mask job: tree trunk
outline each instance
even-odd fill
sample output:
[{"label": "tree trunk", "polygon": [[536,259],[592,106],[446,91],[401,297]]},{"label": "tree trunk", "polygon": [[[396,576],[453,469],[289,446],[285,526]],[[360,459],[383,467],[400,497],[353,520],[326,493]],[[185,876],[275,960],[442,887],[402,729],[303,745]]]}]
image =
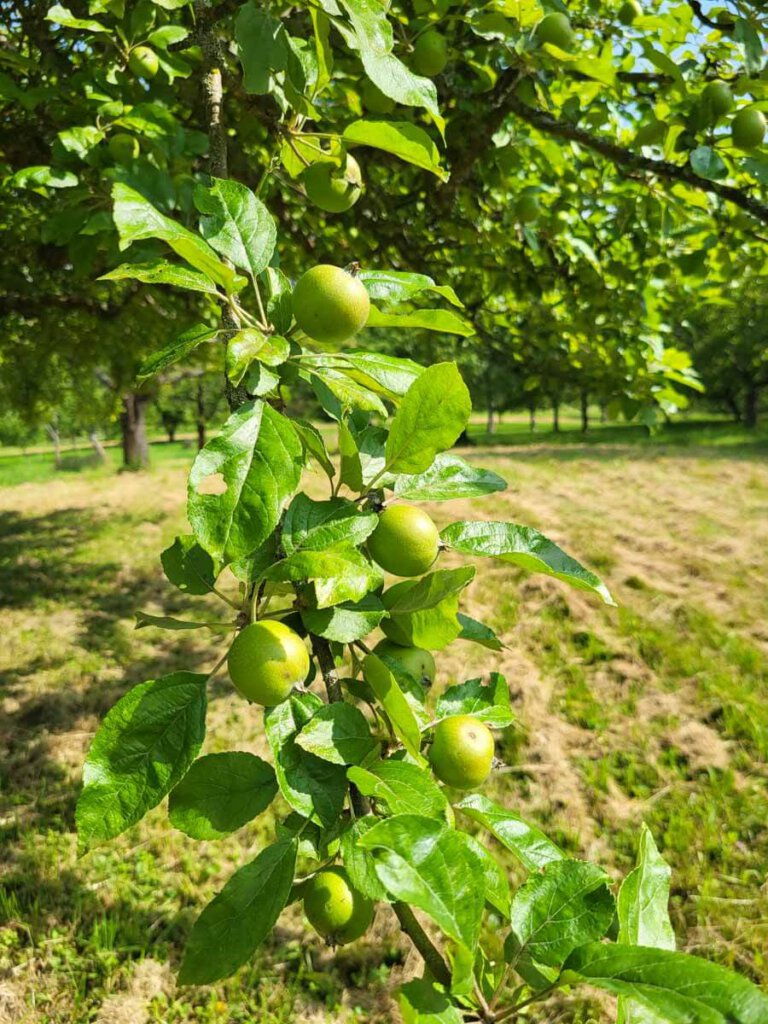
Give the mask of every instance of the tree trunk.
[{"label": "tree trunk", "polygon": [[599,404],[599,422],[604,425],[607,421],[607,404],[605,401],[601,400]]},{"label": "tree trunk", "polygon": [[106,459],[106,453],[102,444],[97,435],[95,430],[91,429],[88,434],[90,442],[98,459],[103,463]]},{"label": "tree trunk", "polygon": [[535,405],[529,405],[528,409],[529,413],[529,429],[531,433],[535,432],[536,426],[536,409]]},{"label": "tree trunk", "polygon": [[196,418],[197,440],[198,449],[202,449],[206,442],[206,421],[202,381],[198,381],[196,395]]},{"label": "tree trunk", "polygon": [[495,433],[496,429],[495,412],[493,406],[489,404],[487,414],[486,432],[491,435]]},{"label": "tree trunk", "polygon": [[736,396],[729,394],[724,400],[725,404],[732,415],[736,423],[742,423],[742,411],[739,406]]},{"label": "tree trunk", "polygon": [[172,423],[167,425],[166,429],[168,441],[168,443],[173,443],[175,439],[176,427],[176,423]]},{"label": "tree trunk", "polygon": [[55,425],[48,423],[50,424],[46,424],[46,429],[50,436],[54,446],[54,454],[55,466],[58,470],[61,466],[61,445],[59,431],[53,426]]},{"label": "tree trunk", "polygon": [[588,393],[583,389],[580,395],[581,427],[581,431],[585,434],[589,428],[589,398]]},{"label": "tree trunk", "polygon": [[744,412],[744,423],[749,428],[757,427],[758,419],[759,389],[754,383],[750,382],[747,386],[745,397]]},{"label": "tree trunk", "polygon": [[559,412],[560,404],[559,399],[552,399],[552,430],[557,433],[560,429],[559,420]]},{"label": "tree trunk", "polygon": [[133,393],[129,393],[122,397],[123,411],[120,418],[122,433],[123,462],[124,468],[135,469],[146,468],[149,463],[149,454],[146,430],[146,408],[147,398]]}]

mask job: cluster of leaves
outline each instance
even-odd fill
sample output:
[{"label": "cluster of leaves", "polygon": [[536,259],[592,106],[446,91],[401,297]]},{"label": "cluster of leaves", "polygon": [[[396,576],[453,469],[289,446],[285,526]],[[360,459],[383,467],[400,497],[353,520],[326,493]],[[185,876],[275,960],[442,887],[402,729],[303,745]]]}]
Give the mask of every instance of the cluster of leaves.
[{"label": "cluster of leaves", "polygon": [[[4,195],[12,225],[21,202],[37,213],[38,248],[66,244],[72,264],[83,271],[113,264],[115,234],[109,209],[111,185],[118,180],[136,189],[163,212],[188,222],[196,216],[193,196],[205,150],[195,69],[200,69],[199,33],[206,19],[218,20],[223,64],[242,84],[225,95],[226,112],[237,147],[231,162],[234,175],[263,194],[271,190],[292,244],[285,253],[289,271],[304,265],[307,252],[334,253],[418,272],[427,264],[440,279],[460,287],[468,324],[447,347],[447,357],[460,356],[471,386],[486,398],[494,368],[503,360],[510,383],[494,397],[497,403],[559,400],[575,388],[652,420],[654,408],[678,409],[696,382],[684,354],[668,347],[666,283],[672,274],[696,288],[704,275],[723,288],[754,255],[766,167],[762,149],[740,153],[730,145],[729,121],[738,110],[761,110],[766,100],[760,63],[766,23],[760,5],[744,2],[728,13],[687,3],[649,4],[627,24],[618,5],[597,10],[587,2],[567,6],[575,34],[569,51],[540,42],[536,29],[543,15],[566,10],[559,2],[396,4],[330,1],[299,8],[286,3],[220,5],[201,19],[181,0],[126,5],[119,2],[50,7],[46,21],[11,9],[7,20],[15,52],[3,49],[0,87],[12,142],[5,150]],[[306,204],[306,164],[329,166],[342,174],[352,152],[363,166],[355,223]],[[28,366],[45,366],[52,349],[39,335],[54,332],[64,346],[71,332],[25,322],[4,333],[33,347]],[[433,81],[416,71],[419,40],[436,31],[445,40],[447,65]],[[725,81],[734,96],[734,110],[714,120],[704,92],[713,80]],[[404,332],[420,327],[413,317],[390,325],[385,341],[392,352],[413,344]],[[13,263],[6,289],[27,298],[35,288]],[[103,360],[122,347],[123,317],[102,340]],[[12,388],[8,400],[30,402],[30,391]],[[721,185],[749,206],[734,209]],[[149,48],[158,63],[136,60]],[[520,205],[533,201],[533,220]]]},{"label": "cluster of leaves", "polygon": [[[327,688],[327,703],[311,688],[316,668],[281,704],[264,709],[263,721],[273,763],[241,750],[198,756],[205,738],[206,691],[211,675],[179,672],[135,686],[110,712],[93,740],[76,817],[82,842],[88,845],[110,839],[134,824],[168,795],[171,824],[195,839],[215,840],[249,824],[280,793],[292,811],[277,826],[274,841],[238,870],[202,913],[193,928],[180,972],[182,982],[204,985],[232,973],[252,955],[288,904],[301,898],[317,873],[332,862],[341,863],[354,890],[375,903],[420,909],[442,934],[447,957],[399,993],[406,1020],[457,1022],[467,1013],[499,1021],[559,987],[585,982],[620,996],[624,1018],[650,1013],[662,1020],[759,1022],[768,1003],[750,983],[713,964],[674,951],[666,907],[670,874],[645,832],[637,865],[614,900],[609,877],[599,866],[569,857],[535,826],[478,793],[457,798],[433,777],[424,750],[439,722],[464,714],[497,731],[513,722],[506,682],[496,674],[449,687],[434,701],[391,649],[378,655],[365,643],[378,627],[401,644],[439,651],[458,638],[496,650],[502,646],[492,630],[458,611],[460,595],[474,577],[474,567],[434,568],[422,577],[390,586],[366,549],[383,506],[394,500],[436,501],[490,494],[504,486],[502,479],[447,452],[466,425],[472,404],[460,376],[451,362],[428,367],[358,349],[321,354],[294,322],[291,284],[273,265],[276,227],[264,205],[241,184],[216,179],[196,197],[202,213],[198,234],[165,217],[127,186],[116,184],[114,215],[123,247],[148,238],[161,239],[181,260],[157,260],[152,281],[215,292],[233,315],[250,326],[229,332],[228,371],[249,395],[195,460],[189,476],[188,514],[191,530],[162,554],[163,569],[170,582],[189,594],[216,593],[238,612],[234,621],[190,622],[140,615],[139,625],[175,629],[205,628],[225,637],[225,655],[237,630],[248,622],[278,619],[309,638]],[[602,582],[536,531],[509,523],[462,521],[442,530],[441,545],[463,555],[493,557],[559,578],[612,602]],[[292,415],[284,397],[296,376],[305,380],[337,426],[341,461],[335,465],[318,430]],[[374,302],[395,304],[423,290],[459,301],[428,279],[392,272],[363,271],[362,278]],[[515,855],[531,875],[515,892],[491,851],[471,831],[479,826]],[[147,377],[213,337],[198,326],[151,359],[142,372]],[[312,459],[328,477],[330,496],[318,501],[299,490],[303,468]],[[479,937],[486,917],[503,941],[503,956],[485,952]],[[127,263],[113,275],[146,274],[146,265]],[[246,309],[243,291],[249,279],[257,312]]]}]

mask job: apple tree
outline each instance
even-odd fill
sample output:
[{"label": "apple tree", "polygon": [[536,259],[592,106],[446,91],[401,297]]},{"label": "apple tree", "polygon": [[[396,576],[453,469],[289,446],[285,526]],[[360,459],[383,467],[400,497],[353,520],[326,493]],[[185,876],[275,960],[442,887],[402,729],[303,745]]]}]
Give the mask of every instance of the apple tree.
[{"label": "apple tree", "polygon": [[[195,921],[180,969],[181,984],[210,984],[231,974],[254,954],[288,905],[300,901],[309,924],[332,946],[356,941],[388,907],[423,958],[425,971],[398,992],[403,1017],[411,1022],[531,1019],[552,993],[587,985],[618,997],[620,1020],[758,1024],[768,1019],[768,999],[751,982],[717,964],[677,951],[667,911],[670,873],[646,829],[639,836],[638,862],[617,891],[602,866],[570,856],[534,824],[481,792],[496,763],[495,738],[514,721],[507,683],[494,671],[431,694],[440,653],[453,642],[480,644],[491,656],[503,646],[491,628],[460,610],[479,563],[493,559],[556,578],[611,605],[612,597],[599,578],[535,529],[515,523],[464,518],[438,531],[424,504],[493,494],[506,483],[450,451],[471,415],[470,395],[453,359],[426,365],[357,344],[358,332],[429,330],[458,339],[474,333],[459,279],[428,275],[428,254],[411,270],[388,258],[405,216],[358,228],[365,207],[356,151],[370,147],[439,179],[446,175],[426,122],[441,136],[454,94],[427,76],[444,72],[453,52],[430,15],[468,37],[465,60],[501,32],[507,62],[537,41],[566,54],[575,37],[563,12],[526,3],[489,5],[483,21],[449,3],[415,4],[416,21],[376,0],[327,0],[300,6],[194,4],[194,29],[207,118],[208,174],[196,174],[186,211],[154,201],[141,173],[110,176],[111,216],[123,260],[106,277],[206,295],[208,314],[144,360],[142,380],[186,363],[203,345],[218,353],[231,415],[193,460],[187,489],[188,530],[160,555],[168,583],[192,595],[221,598],[221,619],[196,623],[139,614],[140,624],[169,630],[203,628],[212,634],[210,667],[204,672],[179,671],[135,685],[107,714],[88,753],[76,818],[83,847],[109,842],[167,798],[171,823],[193,840],[215,840],[245,826],[281,796],[291,810],[277,822],[272,840],[236,872]],[[47,16],[64,29],[110,37],[117,55],[104,72],[105,104],[112,83],[131,73],[147,88],[178,71],[176,49],[189,33],[167,14],[180,8],[174,0],[146,6],[165,23],[126,37],[124,8],[111,0],[91,4],[90,21],[57,6]],[[232,685],[230,700],[267,738],[270,760],[237,750],[202,755],[210,679],[225,671]],[[263,113],[251,141],[229,161],[228,94],[243,91]],[[382,116],[337,120],[351,69]],[[339,458],[332,458],[324,435],[300,412],[308,390],[334,424]],[[528,877],[515,890],[480,829],[516,858]],[[260,154],[247,184],[228,172],[246,161]],[[458,189],[466,187],[474,152],[454,168]],[[358,241],[382,227],[382,245],[358,252]],[[307,492],[305,471],[311,467],[326,493]],[[389,119],[394,103],[427,117]],[[133,115],[111,108],[102,116],[122,122]],[[547,85],[548,55],[534,77]],[[638,24],[629,5],[619,23]],[[393,45],[405,27],[406,53]],[[294,244],[299,232],[312,238],[309,247]],[[435,247],[442,267],[448,237]]]}]

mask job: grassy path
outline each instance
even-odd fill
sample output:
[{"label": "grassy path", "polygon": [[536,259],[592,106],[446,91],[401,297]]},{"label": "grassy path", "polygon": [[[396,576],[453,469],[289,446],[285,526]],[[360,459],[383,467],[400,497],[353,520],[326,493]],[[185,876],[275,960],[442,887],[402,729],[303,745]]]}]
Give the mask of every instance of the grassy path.
[{"label": "grassy path", "polygon": [[[498,662],[481,649],[456,642],[440,660],[440,686],[497,666],[506,673],[520,719],[501,752],[513,769],[493,779],[491,794],[534,817],[576,853],[605,858],[617,877],[631,865],[640,822],[646,820],[674,868],[673,918],[680,946],[737,966],[765,985],[768,980],[768,817],[768,629],[764,594],[768,570],[768,470],[760,444],[728,445],[706,437],[704,445],[546,444],[473,450],[470,457],[507,477],[510,490],[473,505],[432,505],[441,524],[468,514],[534,524],[607,579],[621,606],[612,611],[557,583],[486,562],[470,592],[468,612],[493,624],[510,646]],[[216,1024],[393,1020],[387,988],[412,968],[389,914],[379,913],[371,941],[345,948],[334,960],[318,942],[306,941],[298,912],[284,914],[277,937],[238,978],[209,990],[177,991],[171,978],[185,934],[202,904],[262,841],[273,822],[266,816],[223,843],[194,844],[170,829],[161,810],[110,846],[77,860],[72,814],[83,752],[100,717],[127,685],[179,667],[200,668],[216,660],[206,637],[132,630],[134,610],[184,615],[193,603],[164,583],[156,555],[182,526],[183,473],[191,452],[168,447],[151,475],[67,474],[0,489],[0,838],[5,854],[0,865],[0,1021],[117,1024],[152,1022]],[[234,701],[224,680],[214,686],[207,749],[264,749],[259,715]],[[598,1003],[562,1004],[553,1021],[604,1020]]]}]

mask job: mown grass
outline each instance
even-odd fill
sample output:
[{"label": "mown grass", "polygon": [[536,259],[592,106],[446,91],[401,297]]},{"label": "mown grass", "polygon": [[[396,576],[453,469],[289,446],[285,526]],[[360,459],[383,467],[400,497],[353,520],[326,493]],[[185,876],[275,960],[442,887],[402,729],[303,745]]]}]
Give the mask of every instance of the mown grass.
[{"label": "mown grass", "polygon": [[[473,451],[470,457],[506,475],[511,488],[478,503],[430,506],[441,523],[469,516],[504,518],[537,526],[604,575],[618,598],[619,610],[608,609],[557,583],[485,562],[469,594],[470,613],[496,627],[510,647],[499,658],[458,642],[440,657],[441,685],[499,666],[507,675],[519,721],[499,746],[510,770],[493,779],[488,793],[535,819],[572,852],[603,861],[618,880],[632,865],[640,822],[647,821],[674,870],[673,917],[680,947],[736,966],[761,983],[768,981],[768,824],[765,813],[768,790],[768,631],[764,619],[764,582],[768,575],[768,472],[758,444],[723,427],[731,442],[707,434],[704,446],[637,443],[571,448],[565,461],[560,441]],[[208,989],[177,989],[171,980],[191,923],[208,898],[272,833],[271,813],[224,842],[196,844],[171,829],[162,807],[117,841],[78,858],[73,819],[81,760],[97,722],[129,684],[178,668],[202,669],[217,660],[208,636],[133,630],[133,613],[138,609],[184,616],[200,603],[169,588],[159,572],[158,553],[183,526],[183,472],[192,451],[165,445],[156,447],[152,474],[68,473],[0,491],[0,683],[0,845],[0,1005],[20,1022],[120,1024],[137,1021],[215,1024],[393,1020],[390,986],[414,969],[390,916],[380,913],[372,937],[332,955],[306,933],[297,907],[289,908],[266,947],[234,979]],[[212,687],[207,748],[265,751],[260,716],[236,702],[223,679]],[[560,1006],[558,1021],[608,1020],[586,996]],[[202,601],[215,616],[224,608],[213,598]]]}]

